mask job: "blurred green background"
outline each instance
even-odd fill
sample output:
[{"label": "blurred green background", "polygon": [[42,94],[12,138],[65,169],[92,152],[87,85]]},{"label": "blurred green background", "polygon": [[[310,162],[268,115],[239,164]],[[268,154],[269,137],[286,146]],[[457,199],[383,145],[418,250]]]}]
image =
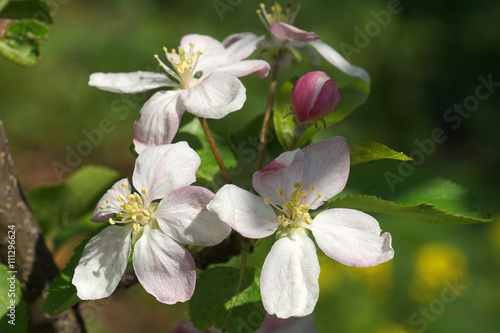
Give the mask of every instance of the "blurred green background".
[{"label": "blurred green background", "polygon": [[[372,140],[408,154],[417,149],[416,140],[429,139],[434,128],[442,128],[448,137],[424,161],[421,167],[465,186],[481,198],[484,211],[497,215],[500,163],[498,127],[500,123],[500,86],[458,125],[443,118],[446,111],[475,93],[479,75],[500,83],[500,1],[400,1],[401,13],[390,15],[390,21],[371,33],[362,48],[356,35],[377,23],[376,14],[392,5],[392,1],[312,1],[303,2],[295,26],[318,33],[326,43],[341,51],[347,43],[358,50],[350,56],[351,62],[367,69],[373,79],[371,95],[367,103],[341,123],[321,135],[343,135],[351,144]],[[117,169],[126,176],[131,175],[134,159],[129,150],[133,134],[132,125],[139,116],[140,107],[152,93],[129,97],[101,91],[86,85],[92,72],[124,72],[156,69],[155,55],[163,46],[176,47],[181,37],[189,33],[208,34],[220,40],[232,33],[250,31],[259,35],[267,33],[255,14],[259,1],[141,1],[51,0],[50,4],[54,17],[50,38],[43,43],[43,60],[34,68],[22,68],[0,57],[0,117],[4,122],[22,186],[26,190],[40,184],[59,181],[53,162],[65,164],[68,153],[86,138],[84,132],[99,129],[102,119],[109,119],[114,127],[75,165],[100,164]],[[383,230],[391,232],[396,255],[391,262],[369,269],[349,268],[321,256],[321,295],[314,315],[319,331],[327,332],[496,332],[500,326],[500,217],[492,224],[465,226],[443,226],[378,215]],[[155,332],[166,332],[188,314],[186,304],[169,306],[158,303],[139,286],[106,300],[86,303],[81,307],[90,332],[134,332],[148,326]],[[243,109],[209,125],[215,130],[230,126],[235,133],[262,112],[265,106],[268,80],[252,75],[241,79],[247,88],[247,101]],[[342,80],[343,75],[323,60],[321,68],[311,66],[306,58],[300,64],[280,73],[280,81],[314,70],[325,70],[332,78]],[[251,264],[260,265],[273,240],[266,240],[256,251]],[[77,240],[62,247],[56,255],[59,264],[63,265]],[[229,9],[221,14],[214,8],[217,3],[227,4]]]}]

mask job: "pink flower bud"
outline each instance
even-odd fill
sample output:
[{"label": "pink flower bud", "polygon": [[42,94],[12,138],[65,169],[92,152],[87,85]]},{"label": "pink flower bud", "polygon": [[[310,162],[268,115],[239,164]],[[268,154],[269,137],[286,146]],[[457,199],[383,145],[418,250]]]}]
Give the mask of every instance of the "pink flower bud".
[{"label": "pink flower bud", "polygon": [[322,119],[334,110],[341,100],[341,93],[334,80],[329,77],[325,72],[315,71],[308,73],[299,79],[295,84],[292,90],[292,102],[293,110],[297,118],[300,123],[308,123],[315,122]]}]

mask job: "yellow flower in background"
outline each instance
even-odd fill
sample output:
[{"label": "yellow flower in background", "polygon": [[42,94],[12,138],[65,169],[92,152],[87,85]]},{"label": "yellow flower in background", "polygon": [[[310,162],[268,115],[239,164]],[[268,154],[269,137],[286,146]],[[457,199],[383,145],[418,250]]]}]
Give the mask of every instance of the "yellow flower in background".
[{"label": "yellow flower in background", "polygon": [[446,286],[446,281],[451,282],[465,278],[467,271],[467,259],[464,253],[454,246],[446,243],[431,243],[421,247],[417,250],[413,264],[415,275],[409,289],[409,293],[412,298],[421,303],[428,302],[437,296]]}]

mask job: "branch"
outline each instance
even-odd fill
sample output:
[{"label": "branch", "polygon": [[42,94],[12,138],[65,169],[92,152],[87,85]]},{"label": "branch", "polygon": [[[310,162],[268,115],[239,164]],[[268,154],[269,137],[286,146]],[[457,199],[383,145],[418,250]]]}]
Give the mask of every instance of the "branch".
[{"label": "branch", "polygon": [[8,146],[8,141],[5,134],[2,121],[0,120],[0,226],[1,233],[0,240],[0,259],[2,263],[8,265],[8,245],[7,238],[9,226],[14,226],[15,234],[15,267],[16,275],[21,287],[22,297],[27,305],[28,327],[30,332],[52,332],[56,333],[71,332],[85,332],[85,327],[76,307],[67,310],[58,316],[51,317],[42,312],[40,307],[45,297],[45,293],[51,282],[60,273],[53,260],[52,255],[46,246],[40,227],[31,212],[25,200],[19,185]]}]

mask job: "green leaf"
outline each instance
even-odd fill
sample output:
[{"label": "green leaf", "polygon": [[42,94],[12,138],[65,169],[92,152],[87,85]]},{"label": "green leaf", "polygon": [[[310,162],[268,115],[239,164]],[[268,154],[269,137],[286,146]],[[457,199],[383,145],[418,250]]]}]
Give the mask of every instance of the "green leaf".
[{"label": "green leaf", "polygon": [[[284,117],[291,111],[286,105],[291,106],[291,93],[293,86],[292,82],[286,81],[278,91],[274,105],[274,110],[273,121],[278,138],[284,149],[289,150],[304,146],[312,137],[315,133],[323,129],[323,125],[321,121],[314,125],[306,129],[304,134],[294,142],[294,136],[295,126],[292,116]],[[338,106],[334,111],[324,118],[327,128],[341,121],[351,113],[367,101],[370,90],[370,85],[360,79],[356,78],[345,84],[338,84],[341,90],[342,98]]]},{"label": "green leaf", "polygon": [[38,0],[10,0],[3,10],[0,10],[0,18],[14,19],[16,20],[31,19],[35,19],[49,24],[53,23],[50,15],[48,6],[42,1]]},{"label": "green leaf", "polygon": [[276,133],[279,141],[284,149],[287,150],[291,147],[294,137],[294,132],[295,126],[292,115],[286,115],[292,111],[288,107],[292,105],[291,100],[291,92],[293,87],[293,83],[289,81],[285,81],[278,91],[276,95],[275,102],[273,108],[274,111],[273,116],[273,122]]},{"label": "green leaf", "polygon": [[260,326],[265,318],[266,314],[261,301],[259,279],[260,271],[254,268],[246,267],[241,281],[240,290],[238,290],[240,275],[240,269],[229,267],[214,267],[202,272],[198,278],[195,292],[189,303],[189,311],[190,317],[193,323],[200,331],[214,326],[220,328],[226,332],[255,332]]},{"label": "green leaf", "polygon": [[0,54],[1,54],[8,59],[23,66],[32,66],[36,64],[41,54],[39,40],[48,38],[49,29],[47,25],[37,20],[31,19],[25,19],[11,23],[7,28],[5,34],[0,39]]},{"label": "green leaf", "polygon": [[389,148],[382,144],[374,142],[369,141],[361,144],[357,144],[349,145],[350,150],[350,154],[351,166],[354,165],[376,160],[383,159],[391,159],[404,161],[408,161],[412,160],[411,158],[401,152],[397,152]]},{"label": "green leaf", "polygon": [[428,222],[448,224],[461,224],[490,222],[491,220],[488,216],[480,212],[478,199],[461,186],[449,180],[429,174],[420,169],[416,168],[409,162],[399,162],[387,160],[368,163],[352,167],[347,185],[343,192],[329,202],[328,208],[350,208],[372,213],[384,213],[405,218]]},{"label": "green leaf", "polygon": [[26,197],[35,217],[38,221],[44,233],[44,237],[49,240],[53,239],[62,231],[68,232],[67,228],[79,228],[78,222],[84,218],[88,218],[88,214],[94,210],[95,206],[99,200],[114,183],[120,179],[118,172],[104,167],[92,166],[87,166],[78,170],[68,177],[65,182],[54,185],[44,185],[33,189],[27,193]]},{"label": "green leaf", "polygon": [[19,282],[16,277],[14,272],[7,266],[0,264],[0,290],[2,291],[0,294],[0,332],[18,332],[20,333],[27,332],[27,315],[26,304],[22,299],[21,291]]},{"label": "green leaf", "polygon": [[[220,173],[220,170],[209,144],[208,143],[200,123],[199,119],[195,118],[180,129],[176,135],[175,142],[183,141],[187,141],[191,147],[197,152],[201,159],[201,165],[196,174],[198,181],[205,182],[215,190],[224,182]],[[216,144],[225,166],[228,169],[235,166],[236,162],[233,154],[227,143],[223,137],[212,131],[212,135]],[[216,181],[218,179],[222,180],[220,182]]]},{"label": "green leaf", "polygon": [[76,287],[71,283],[75,269],[82,255],[84,249],[89,240],[109,225],[105,225],[96,230],[92,233],[74,249],[73,255],[65,267],[54,280],[47,291],[47,296],[41,307],[42,311],[52,316],[56,316],[81,301],[80,300],[77,295]]}]

